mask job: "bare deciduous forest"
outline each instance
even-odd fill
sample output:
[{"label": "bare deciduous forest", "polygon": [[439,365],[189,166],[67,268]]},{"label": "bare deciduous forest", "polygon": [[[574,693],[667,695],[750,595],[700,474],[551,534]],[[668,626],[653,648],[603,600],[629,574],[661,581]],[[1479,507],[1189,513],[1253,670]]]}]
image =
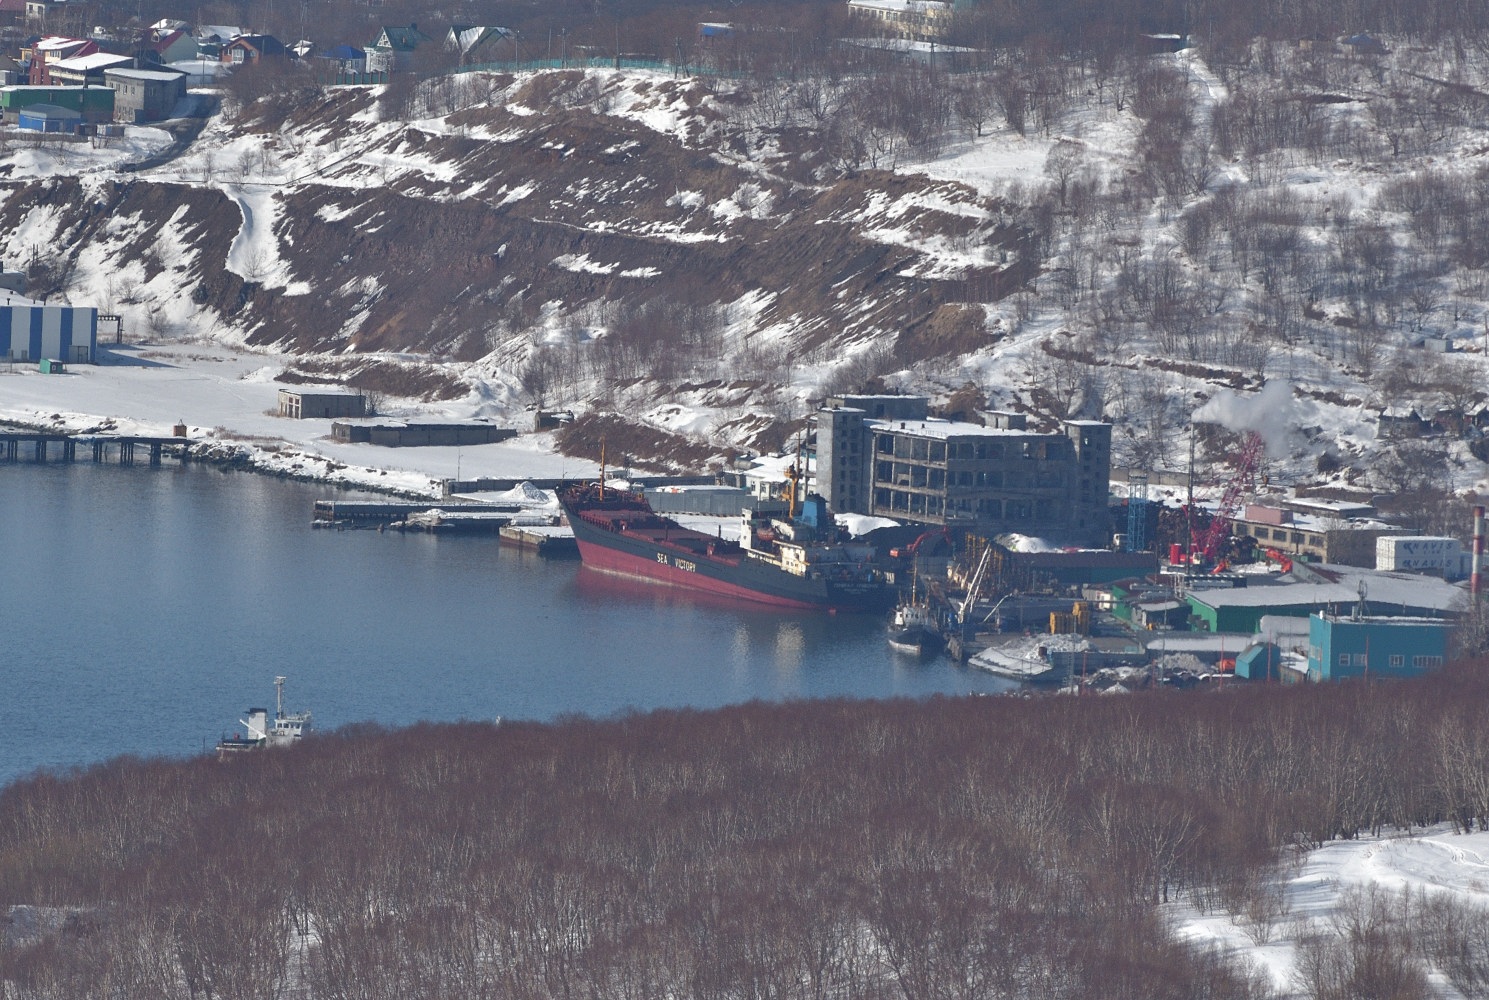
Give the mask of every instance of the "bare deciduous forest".
[{"label": "bare deciduous forest", "polygon": [[[1170,939],[1160,905],[1177,898],[1238,915],[1262,942],[1280,917],[1267,875],[1295,849],[1374,831],[1448,821],[1464,831],[1489,825],[1489,684],[1480,661],[1414,683],[1242,688],[1108,698],[750,704],[716,711],[664,711],[620,719],[339,730],[294,749],[225,762],[121,759],[74,774],[41,774],[0,791],[0,997],[363,998],[1010,998],[1251,1000],[1275,995],[1258,973]],[[1336,926],[1320,928],[1305,946],[1298,997],[1426,997],[1429,966],[1470,996],[1489,982],[1489,912],[1384,892],[1359,895]]]}]

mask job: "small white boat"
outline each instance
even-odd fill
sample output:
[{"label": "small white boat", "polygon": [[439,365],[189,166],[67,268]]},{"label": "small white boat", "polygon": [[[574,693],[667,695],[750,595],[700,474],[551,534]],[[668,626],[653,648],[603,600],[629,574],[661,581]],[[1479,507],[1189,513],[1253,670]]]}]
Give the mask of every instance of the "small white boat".
[{"label": "small white boat", "polygon": [[312,717],[309,711],[286,713],[283,706],[283,688],[287,677],[277,676],[274,681],[276,689],[276,710],[271,722],[266,708],[250,708],[247,713],[248,718],[239,722],[245,727],[245,732],[222,738],[216,748],[219,759],[237,752],[296,745],[312,728]]}]

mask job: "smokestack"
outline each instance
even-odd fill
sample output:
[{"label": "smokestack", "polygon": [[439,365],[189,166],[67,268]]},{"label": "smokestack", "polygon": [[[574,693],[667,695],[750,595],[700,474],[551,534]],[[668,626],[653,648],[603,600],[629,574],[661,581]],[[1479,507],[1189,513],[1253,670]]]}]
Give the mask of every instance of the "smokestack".
[{"label": "smokestack", "polygon": [[1483,558],[1485,547],[1485,505],[1478,505],[1473,508],[1473,532],[1471,562],[1470,591],[1473,598],[1476,602],[1481,594]]}]

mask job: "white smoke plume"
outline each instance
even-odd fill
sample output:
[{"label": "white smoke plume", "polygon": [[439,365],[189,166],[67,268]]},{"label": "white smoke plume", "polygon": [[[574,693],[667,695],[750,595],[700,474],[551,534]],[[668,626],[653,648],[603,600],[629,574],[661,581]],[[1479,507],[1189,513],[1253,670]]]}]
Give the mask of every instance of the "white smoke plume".
[{"label": "white smoke plume", "polygon": [[1299,426],[1301,411],[1290,383],[1280,379],[1267,382],[1259,392],[1251,393],[1222,389],[1195,411],[1191,419],[1196,422],[1216,423],[1236,432],[1255,431],[1264,439],[1268,458],[1279,459],[1288,456],[1290,435]]}]

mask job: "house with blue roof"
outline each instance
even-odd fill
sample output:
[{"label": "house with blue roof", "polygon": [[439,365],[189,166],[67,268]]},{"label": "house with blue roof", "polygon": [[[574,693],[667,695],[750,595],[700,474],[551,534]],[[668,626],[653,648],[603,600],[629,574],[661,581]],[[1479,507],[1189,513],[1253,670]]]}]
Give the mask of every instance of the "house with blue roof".
[{"label": "house with blue roof", "polygon": [[364,50],[347,44],[341,44],[317,54],[315,58],[323,68],[333,75],[361,74],[366,72],[366,54]]}]

